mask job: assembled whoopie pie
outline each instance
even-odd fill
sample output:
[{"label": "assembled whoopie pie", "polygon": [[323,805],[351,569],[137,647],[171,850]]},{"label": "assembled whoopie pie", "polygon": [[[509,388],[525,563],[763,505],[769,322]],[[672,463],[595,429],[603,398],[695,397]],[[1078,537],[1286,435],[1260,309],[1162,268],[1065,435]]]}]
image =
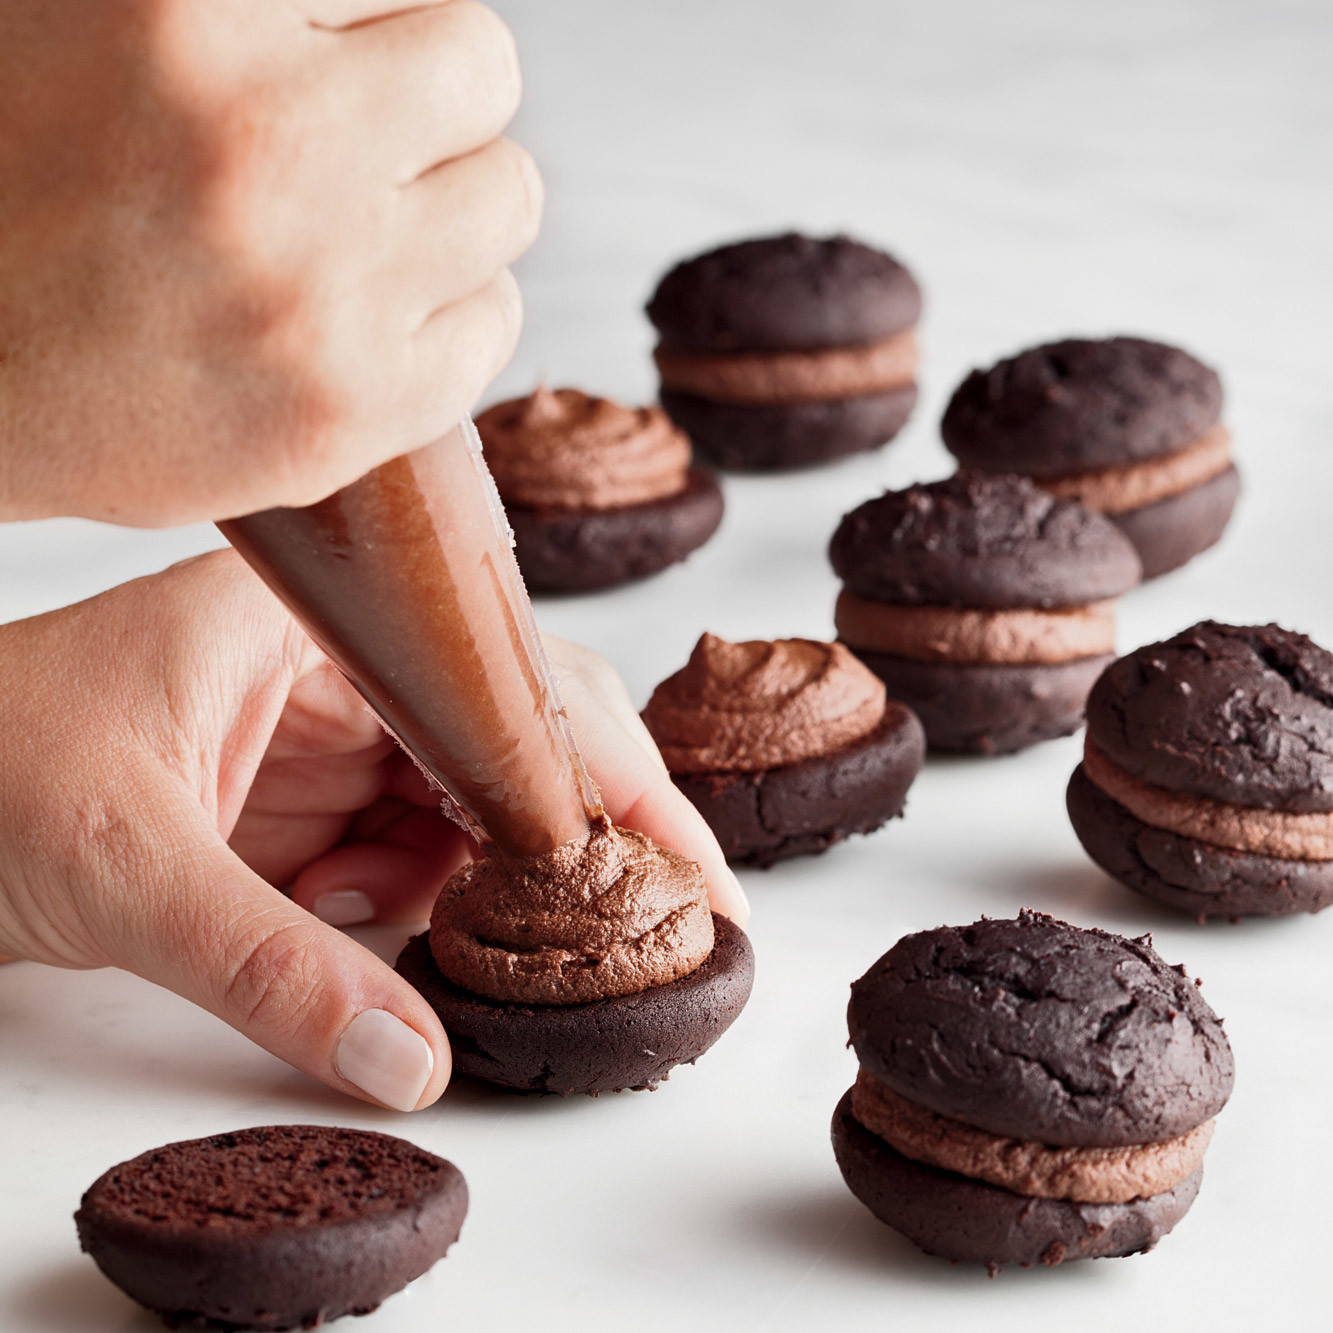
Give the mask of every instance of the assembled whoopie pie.
[{"label": "assembled whoopie pie", "polygon": [[1240,628],[1206,621],[1161,643],[1150,644],[1115,661],[1095,683],[1089,699],[1085,756],[1068,785],[1067,806],[1075,831],[1092,859],[1126,886],[1198,918],[1283,915],[1320,910],[1333,902],[1333,655],[1304,636],[1271,625]]},{"label": "assembled whoopie pie", "polygon": [[278,1330],[313,1327],[349,1313],[366,1314],[432,1266],[458,1238],[469,1202],[463,1175],[452,1164],[401,1139],[374,1132],[326,1126],[277,1125],[168,1144],[110,1169],[87,1190],[75,1215],[80,1244],[108,1278],[139,1303],[161,1314],[170,1326],[211,1320],[230,1329]]},{"label": "assembled whoopie pie", "polygon": [[907,790],[922,765],[925,740],[921,724],[908,708],[886,697],[883,684],[842,645],[802,639],[732,643],[704,633],[685,667],[658,685],[642,715],[677,786],[704,815],[729,860],[764,867],[791,856],[822,851],[849,834],[869,832],[902,813]]},{"label": "assembled whoopie pie", "polygon": [[861,1070],[835,1111],[831,1137],[839,1166],[850,1189],[874,1214],[929,1254],[999,1267],[1128,1255],[1150,1249],[1177,1224],[1197,1195],[1214,1117],[1231,1095],[1234,1061],[1220,1022],[1182,968],[1170,967],[1142,940],[1072,926],[1026,911],[1015,920],[983,920],[963,928],[942,927],[904,937],[853,985],[847,1024]]},{"label": "assembled whoopie pie", "polygon": [[1109,519],[1038,489],[1028,478],[961,472],[943,481],[912,486],[864,503],[843,518],[830,543],[830,560],[844,584],[834,611],[838,637],[885,682],[889,696],[902,701],[920,717],[931,749],[1001,754],[1077,730],[1091,683],[1114,657],[1114,599],[1139,582],[1139,561],[1129,541]]},{"label": "assembled whoopie pie", "polygon": [[909,271],[890,255],[842,235],[822,240],[791,233],[726,245],[678,264],[662,278],[646,309],[661,339],[654,354],[661,379],[661,403],[702,454],[726,469],[762,471],[813,465],[881,445],[899,432],[915,404],[918,354],[915,330],[921,307],[920,289]]},{"label": "assembled whoopie pie", "polygon": [[1132,336],[1097,340],[1071,339],[1032,348],[982,371],[973,370],[954,393],[940,425],[945,444],[965,468],[1028,475],[1053,494],[1074,499],[1111,517],[1136,546],[1147,579],[1175,569],[1218,541],[1231,517],[1240,481],[1230,457],[1230,436],[1220,421],[1223,389],[1215,372],[1181,349]]},{"label": "assembled whoopie pie", "polygon": [[534,592],[582,592],[643,578],[683,560],[715,534],[723,514],[723,495],[712,473],[691,465],[690,443],[657,406],[631,408],[569,388],[551,390],[543,387],[526,397],[498,403],[476,418],[484,453],[514,534],[516,558],[528,588]]},{"label": "assembled whoopie pie", "polygon": [[429,932],[410,939],[394,966],[434,1007],[450,1039],[454,1071],[514,1090],[565,1094],[653,1088],[677,1065],[697,1060],[727,1030],[750,997],[754,956],[745,933],[728,919],[711,912],[700,866],[638,833],[600,821],[588,839],[533,857],[506,857],[495,849],[451,876],[434,907]]}]

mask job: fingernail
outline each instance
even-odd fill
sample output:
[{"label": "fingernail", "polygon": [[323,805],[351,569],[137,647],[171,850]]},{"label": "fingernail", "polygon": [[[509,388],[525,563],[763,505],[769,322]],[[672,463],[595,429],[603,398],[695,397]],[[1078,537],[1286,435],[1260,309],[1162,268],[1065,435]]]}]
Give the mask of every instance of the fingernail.
[{"label": "fingernail", "polygon": [[341,890],[324,893],[313,901],[312,910],[318,919],[330,925],[341,926],[362,923],[372,920],[375,914],[374,904],[368,895],[358,890]]},{"label": "fingernail", "polygon": [[434,1061],[430,1047],[422,1036],[390,1012],[382,1009],[369,1009],[354,1017],[339,1041],[333,1060],[338,1073],[373,1098],[397,1110],[410,1111],[414,1109],[431,1075]]}]

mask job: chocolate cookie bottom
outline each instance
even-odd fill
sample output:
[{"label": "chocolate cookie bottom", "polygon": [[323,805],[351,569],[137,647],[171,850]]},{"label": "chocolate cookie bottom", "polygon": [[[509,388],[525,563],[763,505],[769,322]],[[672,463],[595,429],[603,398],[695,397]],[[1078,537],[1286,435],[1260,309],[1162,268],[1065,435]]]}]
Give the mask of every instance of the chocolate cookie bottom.
[{"label": "chocolate cookie bottom", "polygon": [[1051,1266],[1080,1259],[1124,1256],[1149,1250],[1188,1212],[1201,1184],[1202,1167],[1170,1191],[1122,1204],[1088,1204],[1028,1197],[970,1178],[909,1160],[860,1124],[852,1114],[850,1089],[839,1102],[832,1121],[832,1140],[837,1163],[850,1190],[875,1216],[904,1235],[925,1252],[953,1260],[988,1264],[992,1269],[1014,1264],[1026,1267],[1039,1263]]},{"label": "chocolate cookie bottom", "polygon": [[581,592],[611,586],[652,575],[683,560],[712,536],[721,522],[724,507],[721,489],[710,471],[692,467],[683,491],[659,500],[608,510],[576,510],[507,505],[505,511],[514,534],[516,559],[530,592]]},{"label": "chocolate cookie bottom", "polygon": [[1108,515],[1132,542],[1139,554],[1145,580],[1157,577],[1181,566],[1216,543],[1221,537],[1231,516],[1239,491],[1239,475],[1233,464],[1217,475],[1181,493],[1120,514]]},{"label": "chocolate cookie bottom", "polygon": [[467,1185],[454,1165],[403,1141],[369,1131],[286,1124],[170,1144],[111,1169],[86,1192],[75,1216],[80,1244],[109,1279],[172,1326],[203,1323],[230,1329],[280,1330],[313,1327],[349,1313],[364,1314],[430,1268],[458,1238],[468,1203]]},{"label": "chocolate cookie bottom", "polygon": [[631,995],[571,1006],[528,1006],[492,1001],[457,988],[441,974],[430,951],[427,932],[410,939],[395,963],[396,970],[434,1007],[450,1039],[454,1071],[511,1089],[560,1095],[652,1088],[680,1063],[691,1063],[709,1049],[736,1019],[749,997],[753,979],[753,953],[746,934],[729,920],[714,913],[714,948],[697,970],[673,982]]},{"label": "chocolate cookie bottom", "polygon": [[1333,862],[1294,860],[1233,851],[1147,825],[1092,782],[1080,763],[1071,777],[1065,799],[1072,826],[1091,859],[1116,880],[1152,899],[1202,920],[1212,917],[1278,916],[1320,911],[1333,903]]},{"label": "chocolate cookie bottom", "polygon": [[908,420],[918,397],[915,383],[876,393],[788,404],[745,405],[720,402],[662,387],[659,401],[676,425],[688,434],[699,453],[729,471],[775,471],[812,466],[877,447],[893,438]]},{"label": "chocolate cookie bottom", "polygon": [[721,773],[673,775],[675,784],[703,814],[729,861],[766,868],[787,857],[821,852],[850,834],[869,832],[902,813],[907,792],[922,764],[926,739],[919,720],[905,707],[890,699],[880,725],[869,735],[832,753],[754,773]]},{"label": "chocolate cookie bottom", "polygon": [[1081,726],[1088,693],[1101,671],[1115,659],[1113,654],[1099,655],[1060,664],[962,664],[926,662],[847,646],[885,682],[889,696],[903,702],[920,717],[931,750],[993,754],[1016,752],[1032,744],[1072,733]]}]

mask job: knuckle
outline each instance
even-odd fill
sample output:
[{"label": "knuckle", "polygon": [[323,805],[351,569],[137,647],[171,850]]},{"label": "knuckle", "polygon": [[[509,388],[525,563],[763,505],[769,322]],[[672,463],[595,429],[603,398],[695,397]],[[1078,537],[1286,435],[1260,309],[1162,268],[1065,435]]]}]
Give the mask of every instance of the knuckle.
[{"label": "knuckle", "polygon": [[294,922],[285,922],[275,928],[265,924],[240,931],[225,947],[219,999],[224,1010],[246,1026],[257,1024],[277,1034],[290,1036],[300,1029],[317,1005],[319,990],[318,970],[313,954],[310,928]]}]

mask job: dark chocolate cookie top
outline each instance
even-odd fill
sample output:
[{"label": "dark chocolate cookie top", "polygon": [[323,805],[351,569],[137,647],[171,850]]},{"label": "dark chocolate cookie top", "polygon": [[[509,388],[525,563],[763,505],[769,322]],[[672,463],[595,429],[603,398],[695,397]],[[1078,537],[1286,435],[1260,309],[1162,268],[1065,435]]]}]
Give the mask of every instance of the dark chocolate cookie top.
[{"label": "dark chocolate cookie top", "polygon": [[211,1239],[267,1233],[272,1230],[332,1225],[415,1208],[429,1196],[458,1192],[463,1202],[467,1192],[461,1174],[451,1163],[398,1138],[369,1131],[305,1125],[282,1125],[249,1129],[165,1145],[116,1166],[99,1178],[84,1195],[78,1217],[142,1228],[206,1232]]},{"label": "dark chocolate cookie top", "polygon": [[1057,1145],[1120,1146],[1158,1142],[1181,1135],[1212,1117],[1226,1102],[1233,1084],[1233,1056],[1218,1019],[1183,970],[1170,967],[1142,940],[1079,928],[1026,911],[1015,920],[984,920],[963,928],[945,927],[906,936],[853,984],[848,1016],[851,1041],[862,1067],[901,1094],[934,1111],[998,1135]]},{"label": "dark chocolate cookie top", "polygon": [[648,304],[647,313],[667,347],[699,353],[795,350],[862,345],[882,341],[915,325],[920,312],[921,293],[911,273],[890,255],[842,235],[820,240],[791,233],[730,244],[679,263],[663,277]]},{"label": "dark chocolate cookie top", "polygon": [[1148,645],[1113,662],[1094,685],[1087,707],[1089,741],[1121,768],[1150,785],[1232,804],[1297,812],[1333,811],[1333,655],[1304,636],[1275,626],[1235,627],[1208,621],[1162,642]]},{"label": "dark chocolate cookie top", "polygon": [[1122,465],[1171,453],[1194,441],[1219,420],[1223,393],[1217,373],[1181,349],[1141,338],[1121,336],[1101,340],[1071,339],[1031,348],[984,371],[972,370],[954,393],[940,425],[945,444],[964,466],[999,472],[1014,471],[1045,478]]},{"label": "dark chocolate cookie top", "polygon": [[943,481],[912,486],[868,501],[844,516],[831,541],[829,559],[851,592],[868,599],[902,605],[936,605],[995,609],[1069,607],[1119,596],[1140,581],[1141,568],[1132,544],[1110,520],[1070,500],[1055,499],[1024,477],[961,472]]}]

